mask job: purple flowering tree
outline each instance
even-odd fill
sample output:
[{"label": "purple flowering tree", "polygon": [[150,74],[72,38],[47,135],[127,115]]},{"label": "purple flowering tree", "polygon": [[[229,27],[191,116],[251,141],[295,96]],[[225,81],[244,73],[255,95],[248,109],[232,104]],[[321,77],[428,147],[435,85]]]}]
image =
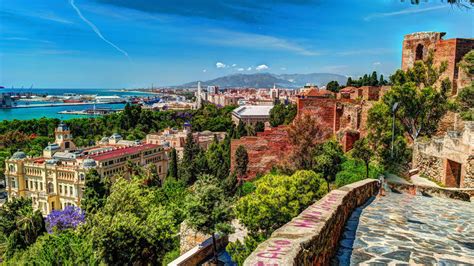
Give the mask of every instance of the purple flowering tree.
[{"label": "purple flowering tree", "polygon": [[46,218],[46,224],[47,230],[50,234],[56,230],[59,231],[72,228],[73,229],[85,222],[85,212],[78,207],[72,206],[66,206],[64,210],[53,210]]}]

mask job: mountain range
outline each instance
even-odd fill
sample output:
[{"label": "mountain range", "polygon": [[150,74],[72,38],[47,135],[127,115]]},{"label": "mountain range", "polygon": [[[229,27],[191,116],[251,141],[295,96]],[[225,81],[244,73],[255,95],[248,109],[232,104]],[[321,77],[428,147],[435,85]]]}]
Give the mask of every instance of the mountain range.
[{"label": "mountain range", "polygon": [[[253,74],[233,74],[206,81],[201,81],[201,87],[214,86],[218,86],[221,88],[270,88],[274,86],[286,88],[296,88],[301,87],[308,83],[316,84],[318,87],[325,86],[329,81],[336,80],[340,84],[346,84],[347,77],[342,75],[329,73],[292,74],[282,74],[260,73],[255,73]],[[197,87],[198,81],[195,81],[183,84],[175,87]]]}]

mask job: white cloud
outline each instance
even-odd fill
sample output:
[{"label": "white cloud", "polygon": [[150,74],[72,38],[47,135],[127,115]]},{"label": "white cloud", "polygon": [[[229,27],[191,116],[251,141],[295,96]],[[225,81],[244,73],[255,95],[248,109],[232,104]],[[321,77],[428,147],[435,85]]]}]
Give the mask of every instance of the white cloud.
[{"label": "white cloud", "polygon": [[212,29],[207,31],[207,34],[205,38],[200,36],[195,39],[201,42],[214,44],[223,46],[236,47],[265,50],[276,50],[293,52],[297,54],[309,56],[315,56],[320,54],[320,53],[307,48],[300,44],[294,41],[290,41],[285,39],[266,35],[256,34],[217,29]]},{"label": "white cloud", "polygon": [[207,71],[207,69],[203,69],[202,72],[206,73]]},{"label": "white cloud", "polygon": [[220,62],[217,62],[216,65],[217,68],[223,68],[227,67],[224,63]]},{"label": "white cloud", "polygon": [[381,65],[381,62],[374,62],[373,65],[376,66]]},{"label": "white cloud", "polygon": [[448,5],[439,5],[441,6],[428,7],[424,8],[414,7],[409,8],[394,12],[380,13],[374,13],[369,15],[364,18],[365,21],[370,21],[374,19],[382,18],[387,17],[409,14],[421,13],[430,11],[435,10],[442,9],[448,7]]},{"label": "white cloud", "polygon": [[237,71],[244,71],[246,69],[242,68],[238,68]]},{"label": "white cloud", "polygon": [[258,71],[266,70],[270,68],[266,65],[264,64],[261,65],[258,65],[255,69]]},{"label": "white cloud", "polygon": [[236,64],[232,64],[232,67],[236,67],[238,65]]},{"label": "white cloud", "polygon": [[252,69],[252,67],[248,67],[247,70],[247,71],[251,71]]},{"label": "white cloud", "polygon": [[282,67],[279,69],[284,71],[288,69],[285,67]]}]

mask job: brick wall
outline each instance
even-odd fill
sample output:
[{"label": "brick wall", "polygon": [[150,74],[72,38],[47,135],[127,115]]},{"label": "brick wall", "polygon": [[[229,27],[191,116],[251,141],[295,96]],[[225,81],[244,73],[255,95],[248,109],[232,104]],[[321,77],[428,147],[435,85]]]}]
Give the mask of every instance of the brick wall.
[{"label": "brick wall", "polygon": [[258,173],[265,173],[271,170],[275,166],[283,162],[291,152],[291,146],[289,142],[286,126],[279,126],[279,127],[267,129],[263,132],[259,132],[256,137],[244,137],[240,139],[231,140],[231,169],[234,170],[235,158],[235,152],[240,145],[244,146],[246,148],[249,158],[247,178],[253,178]]}]

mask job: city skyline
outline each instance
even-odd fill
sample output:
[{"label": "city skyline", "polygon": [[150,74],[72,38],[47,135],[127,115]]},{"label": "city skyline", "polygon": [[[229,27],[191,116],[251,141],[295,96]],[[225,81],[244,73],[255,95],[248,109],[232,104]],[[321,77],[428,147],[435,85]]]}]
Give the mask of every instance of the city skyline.
[{"label": "city skyline", "polygon": [[198,4],[193,1],[183,1],[179,6],[162,1],[138,1],[76,0],[54,1],[0,0],[0,86],[69,87],[130,87],[175,85],[195,80],[206,80],[230,74],[267,72],[274,73],[306,73],[321,72],[357,76],[375,70],[388,76],[401,65],[401,43],[405,34],[420,31],[442,31],[448,33],[446,38],[458,37],[469,38],[473,37],[472,27],[457,27],[474,23],[471,11],[435,1],[413,5],[408,2],[392,1],[379,1],[375,3],[347,1],[342,1],[336,6],[320,1],[291,0],[269,1],[202,1]]}]

